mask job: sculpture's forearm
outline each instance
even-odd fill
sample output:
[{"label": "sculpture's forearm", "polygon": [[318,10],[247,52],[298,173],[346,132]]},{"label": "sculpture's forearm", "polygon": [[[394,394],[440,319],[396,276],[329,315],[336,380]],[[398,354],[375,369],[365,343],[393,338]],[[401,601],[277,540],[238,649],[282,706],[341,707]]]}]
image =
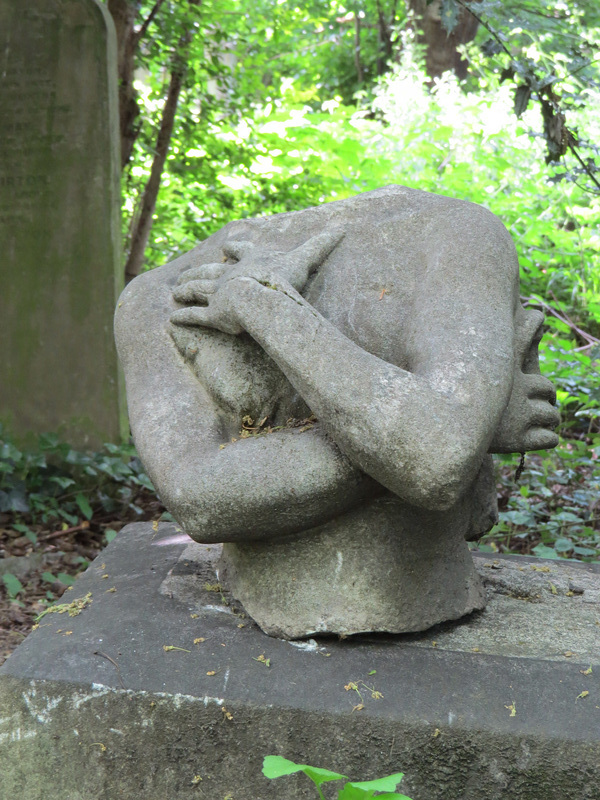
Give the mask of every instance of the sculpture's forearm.
[{"label": "sculpture's forearm", "polygon": [[223,435],[214,405],[199,381],[183,363],[168,332],[168,320],[173,308],[171,291],[163,272],[142,274],[122,295],[116,317],[117,344],[127,381],[130,423],[141,458],[162,499],[186,531],[203,541],[226,541],[283,535],[310,528],[346,511],[365,497],[381,491],[380,487],[351,463],[317,427],[304,432],[285,430],[224,445]]},{"label": "sculpture's forearm", "polygon": [[[416,375],[385,362],[356,345],[300,297],[264,286],[251,279],[236,280],[236,311],[241,324],[279,366],[350,460],[380,483],[408,502],[433,508],[446,508],[454,503],[474,478],[486,451],[506,399],[500,389],[485,387],[485,381],[494,382],[494,375],[478,373],[477,355],[469,364],[468,353],[462,362],[462,375],[453,375],[452,364],[448,364],[443,376]],[[502,367],[507,376],[507,391],[510,385],[512,365],[508,355]],[[473,406],[481,397],[490,399],[485,410]]]},{"label": "sculpture's forearm", "polygon": [[348,510],[367,497],[380,493],[382,488],[350,463],[334,444],[316,430],[302,432],[283,431],[238,441],[211,453],[204,453],[201,463],[187,464],[185,470],[164,481],[161,496],[176,518],[193,538],[206,542],[233,541],[284,536],[320,525]]}]

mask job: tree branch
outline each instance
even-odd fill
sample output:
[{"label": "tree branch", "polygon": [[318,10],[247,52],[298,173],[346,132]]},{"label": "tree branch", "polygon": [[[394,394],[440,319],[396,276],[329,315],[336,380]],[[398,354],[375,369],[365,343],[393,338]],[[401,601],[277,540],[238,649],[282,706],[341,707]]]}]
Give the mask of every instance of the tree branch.
[{"label": "tree branch", "polygon": [[165,0],[157,0],[157,1],[146,19],[141,26],[135,33],[136,45],[143,38],[147,31],[150,25],[156,16],[162,5],[164,4]]},{"label": "tree branch", "polygon": [[355,30],[354,39],[354,59],[358,83],[361,84],[364,82],[364,76],[361,59],[361,23],[358,11],[355,10],[354,15]]},{"label": "tree branch", "polygon": [[[145,187],[142,197],[139,216],[133,227],[130,250],[125,267],[125,281],[129,282],[141,272],[144,256],[153,222],[153,217],[162,174],[168,153],[174,126],[177,108],[187,69],[186,57],[188,48],[193,36],[194,28],[190,27],[181,37],[173,59],[169,85],[156,141],[155,152],[150,175]],[[190,6],[199,6],[202,0],[189,0]]]}]

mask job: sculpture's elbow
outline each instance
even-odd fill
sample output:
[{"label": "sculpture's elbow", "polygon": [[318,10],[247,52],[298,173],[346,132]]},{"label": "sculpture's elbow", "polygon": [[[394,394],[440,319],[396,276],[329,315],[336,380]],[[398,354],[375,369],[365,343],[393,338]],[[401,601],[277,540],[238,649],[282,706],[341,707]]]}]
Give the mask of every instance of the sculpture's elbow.
[{"label": "sculpture's elbow", "polygon": [[165,484],[159,488],[159,495],[163,503],[186,534],[196,541],[204,543],[215,543],[224,541],[225,535],[225,530],[230,522],[229,516],[224,509],[217,509],[210,491],[203,491],[198,487],[191,487],[182,482],[171,481]]},{"label": "sculpture's elbow", "polygon": [[422,461],[417,467],[411,468],[399,476],[395,487],[388,486],[392,491],[412,505],[429,511],[444,512],[453,508],[462,498],[469,489],[477,472],[477,466],[473,459],[450,458],[446,459],[439,456],[427,463]]}]

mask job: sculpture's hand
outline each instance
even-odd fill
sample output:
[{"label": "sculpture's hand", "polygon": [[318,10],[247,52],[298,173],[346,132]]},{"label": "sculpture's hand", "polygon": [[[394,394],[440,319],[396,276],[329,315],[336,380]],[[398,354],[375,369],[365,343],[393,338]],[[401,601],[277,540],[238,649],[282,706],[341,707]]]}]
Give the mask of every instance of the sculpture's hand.
[{"label": "sculpture's hand", "polygon": [[518,318],[515,334],[515,371],[512,392],[489,449],[490,453],[505,453],[524,452],[552,448],[558,444],[558,436],[553,432],[560,420],[558,412],[554,406],[556,399],[556,393],[552,384],[540,374],[538,358],[538,346],[542,333],[543,316],[540,312],[525,308]]},{"label": "sculpture's hand", "polygon": [[178,325],[211,327],[234,335],[244,331],[237,312],[239,304],[235,290],[236,282],[242,279],[254,280],[269,289],[281,291],[290,296],[300,300],[299,296],[310,276],[326,259],[343,237],[343,231],[321,233],[289,252],[272,251],[246,241],[230,242],[222,249],[227,259],[235,259],[236,264],[212,263],[190,268],[181,275],[173,295],[176,302],[189,306],[171,314],[171,322]]}]

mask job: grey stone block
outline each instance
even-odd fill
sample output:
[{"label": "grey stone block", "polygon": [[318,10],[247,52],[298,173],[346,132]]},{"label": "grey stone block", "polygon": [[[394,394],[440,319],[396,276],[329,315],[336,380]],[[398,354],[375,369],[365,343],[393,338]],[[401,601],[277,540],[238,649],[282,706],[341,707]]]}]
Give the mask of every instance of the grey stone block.
[{"label": "grey stone block", "polygon": [[127,431],[123,388],[112,333],[114,306],[123,281],[120,260],[120,165],[115,33],[113,23],[105,4],[92,0],[0,0],[0,50],[3,54],[0,88],[2,154],[0,164],[0,361],[3,369],[0,384],[0,417],[19,438],[55,430],[77,447],[96,447],[107,441],[118,441]]},{"label": "grey stone block", "polygon": [[78,616],[48,614],[0,670],[0,799],[5,800],[107,800],[115,798],[237,800],[313,798],[313,790],[301,777],[269,782],[260,773],[263,755],[278,754],[364,779],[398,771],[407,773],[401,790],[416,800],[600,800],[600,568],[576,563],[475,555],[474,562],[488,592],[487,610],[417,635],[376,635],[291,642],[266,636],[216,584],[215,568],[220,546],[194,544],[174,526],[128,525],[62,599],[92,597]]}]

